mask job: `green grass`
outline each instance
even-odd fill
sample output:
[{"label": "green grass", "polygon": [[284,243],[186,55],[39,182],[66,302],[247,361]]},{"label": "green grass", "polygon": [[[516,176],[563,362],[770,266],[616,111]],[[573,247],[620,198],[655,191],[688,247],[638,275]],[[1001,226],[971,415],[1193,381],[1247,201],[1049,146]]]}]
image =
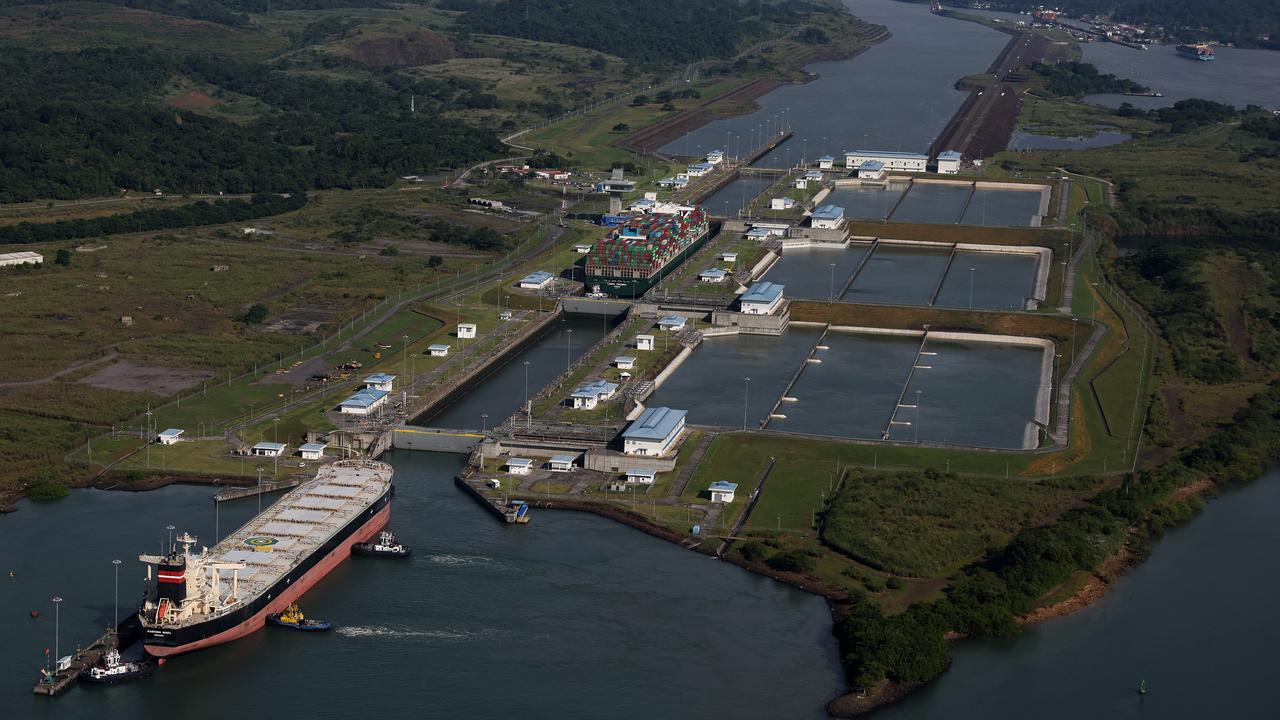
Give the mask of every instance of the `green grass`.
[{"label": "green grass", "polygon": [[1080,499],[1099,490],[1100,481],[1085,479],[1031,482],[1011,482],[1000,479],[955,476],[941,473],[882,473],[855,471],[849,475],[826,516],[822,534],[823,541],[866,564],[894,574],[916,577],[943,577],[977,558],[989,549],[1003,546],[1019,530],[1051,521]]},{"label": "green grass", "polygon": [[280,459],[277,465],[272,458],[251,457],[247,458],[231,456],[227,444],[219,440],[189,441],[167,446],[156,444],[151,445],[149,466],[146,452],[139,452],[115,466],[114,471],[121,473],[137,470],[158,474],[168,472],[207,475],[228,475],[240,477],[257,477],[256,467],[264,467],[263,479],[280,479],[298,470],[299,458],[293,457]]}]

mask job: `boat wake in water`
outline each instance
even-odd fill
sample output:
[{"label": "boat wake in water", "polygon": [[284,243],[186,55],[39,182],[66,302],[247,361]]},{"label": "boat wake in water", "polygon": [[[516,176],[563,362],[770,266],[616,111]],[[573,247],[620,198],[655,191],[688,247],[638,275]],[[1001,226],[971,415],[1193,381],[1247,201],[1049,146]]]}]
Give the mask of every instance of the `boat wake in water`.
[{"label": "boat wake in water", "polygon": [[446,554],[428,556],[428,560],[433,563],[453,567],[484,566],[497,568],[501,569],[507,567],[504,563],[494,558],[485,556],[465,556]]}]

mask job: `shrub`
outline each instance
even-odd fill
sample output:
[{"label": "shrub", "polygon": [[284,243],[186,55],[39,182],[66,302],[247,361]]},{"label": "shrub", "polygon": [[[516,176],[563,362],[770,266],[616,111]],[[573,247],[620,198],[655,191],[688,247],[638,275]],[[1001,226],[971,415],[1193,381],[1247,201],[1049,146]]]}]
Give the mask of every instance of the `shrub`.
[{"label": "shrub", "polygon": [[816,562],[812,556],[802,551],[791,550],[776,554],[767,560],[767,564],[772,568],[779,571],[787,572],[808,573],[816,569]]},{"label": "shrub", "polygon": [[739,548],[739,552],[744,559],[749,562],[758,562],[764,560],[771,554],[765,545],[759,542],[752,541],[741,545]]},{"label": "shrub", "polygon": [[47,502],[60,499],[69,494],[68,488],[50,477],[41,476],[28,483],[26,490],[27,497],[33,501],[42,502]]}]

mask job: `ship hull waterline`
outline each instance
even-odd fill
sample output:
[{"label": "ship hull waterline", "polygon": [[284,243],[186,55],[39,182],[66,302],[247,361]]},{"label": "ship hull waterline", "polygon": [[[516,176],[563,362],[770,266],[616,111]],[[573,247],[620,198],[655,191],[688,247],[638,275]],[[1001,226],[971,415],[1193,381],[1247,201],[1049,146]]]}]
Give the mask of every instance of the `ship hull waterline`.
[{"label": "ship hull waterline", "polygon": [[144,649],[152,656],[166,658],[237,640],[265,627],[267,615],[282,612],[351,555],[351,546],[358,542],[367,542],[388,525],[390,518],[390,490],[380,500],[304,562],[311,565],[296,579],[286,576],[260,597],[240,611],[206,622],[172,631],[161,631],[144,626]]}]

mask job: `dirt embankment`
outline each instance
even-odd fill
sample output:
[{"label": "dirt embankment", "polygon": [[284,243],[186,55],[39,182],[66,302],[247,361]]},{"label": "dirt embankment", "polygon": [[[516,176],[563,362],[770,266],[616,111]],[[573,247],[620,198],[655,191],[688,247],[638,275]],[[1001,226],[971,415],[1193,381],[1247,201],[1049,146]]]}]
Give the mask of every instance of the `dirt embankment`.
[{"label": "dirt embankment", "polygon": [[365,40],[355,44],[351,49],[353,57],[361,63],[373,67],[409,67],[439,63],[456,57],[456,53],[451,43],[445,36],[429,31],[415,31],[400,37],[387,37]]},{"label": "dirt embankment", "polygon": [[712,109],[713,105],[737,104],[741,107],[753,107],[755,100],[782,85],[782,81],[774,79],[757,79],[701,104],[670,119],[631,135],[619,142],[618,147],[635,152],[652,152],[681,137],[721,117]]},{"label": "dirt embankment", "polygon": [[956,150],[969,159],[988,157],[1002,151],[1007,147],[1020,112],[1021,102],[1014,87],[1005,82],[1012,75],[1037,62],[1043,61],[1053,45],[1046,37],[1035,33],[1023,32],[1015,34],[987,71],[998,80],[995,84],[971,93],[934,143],[930,150],[931,156],[945,150]]}]

